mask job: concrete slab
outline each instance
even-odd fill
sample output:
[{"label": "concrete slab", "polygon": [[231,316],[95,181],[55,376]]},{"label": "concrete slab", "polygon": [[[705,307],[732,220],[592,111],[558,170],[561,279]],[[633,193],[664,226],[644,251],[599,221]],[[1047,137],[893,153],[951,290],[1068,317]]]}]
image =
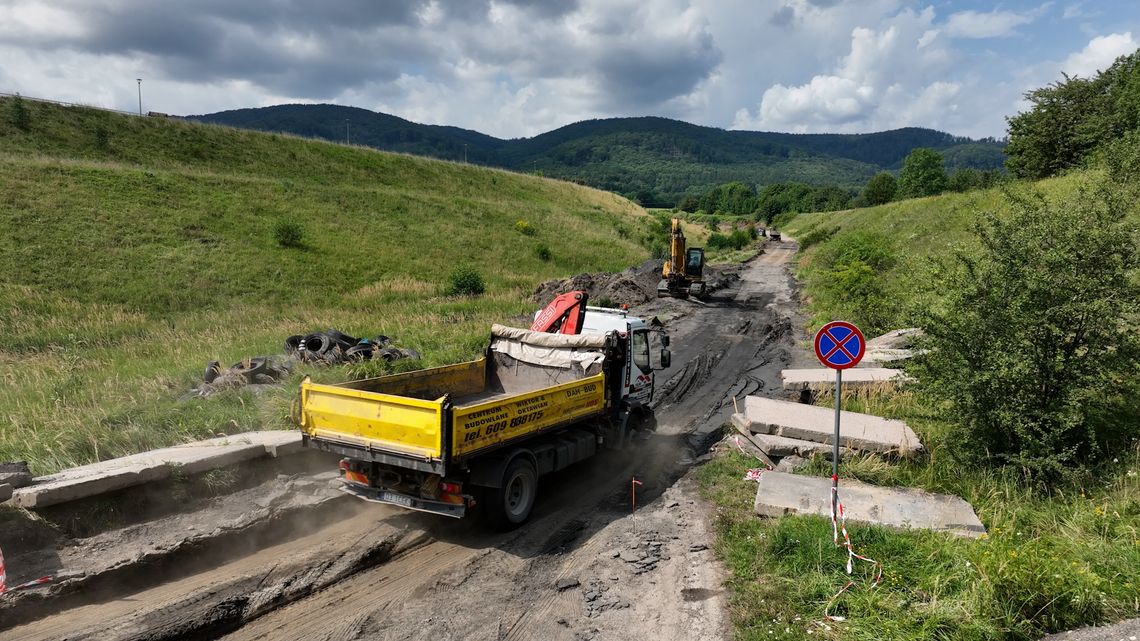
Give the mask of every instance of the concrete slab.
[{"label": "concrete slab", "polygon": [[[834,389],[835,379],[835,370],[823,368],[814,368],[810,369],[782,369],[781,376],[784,391],[824,391]],[[899,369],[869,368],[856,368],[845,370],[843,374],[843,384],[846,389],[872,387],[877,385],[898,384],[914,381]]]},{"label": "concrete slab", "polygon": [[40,508],[76,500],[168,478],[176,472],[183,474],[198,474],[214,468],[230,466],[246,461],[267,456],[283,456],[301,451],[299,431],[264,431],[219,437],[141,453],[66,470],[50,475],[36,478],[33,484],[13,491],[12,502],[19,507]]},{"label": "concrete slab", "polygon": [[[743,416],[739,420],[752,432],[828,444],[832,443],[834,432],[834,409],[752,396],[745,397]],[[921,450],[922,446],[916,434],[904,422],[852,412],[843,411],[841,415],[840,446],[863,451],[886,453],[896,453],[901,456],[912,456]]]},{"label": "concrete slab", "polygon": [[[742,414],[735,414],[730,418],[736,430],[748,438],[750,443],[760,450],[766,456],[782,457],[796,455],[806,458],[818,453],[831,460],[833,449],[830,444],[790,438],[763,433],[753,433],[750,428],[753,424]],[[841,459],[852,451],[845,447],[841,447]]]},{"label": "concrete slab", "polygon": [[867,340],[866,350],[881,349],[897,349],[908,348],[912,345],[913,339],[923,335],[923,331],[919,328],[905,328],[901,329],[897,329]]},{"label": "concrete slab", "polygon": [[6,501],[13,495],[13,487],[8,484],[0,485],[0,504]]},{"label": "concrete slab", "polygon": [[[935,494],[911,488],[888,488],[840,479],[839,492],[848,522],[863,522],[903,529],[926,529],[946,532],[965,537],[977,537],[985,533],[985,529],[969,504],[958,496]],[[779,472],[765,472],[759,480],[754,510],[759,516],[778,517],[790,514],[811,514],[830,517],[831,493],[831,481],[827,478],[796,475]]]}]

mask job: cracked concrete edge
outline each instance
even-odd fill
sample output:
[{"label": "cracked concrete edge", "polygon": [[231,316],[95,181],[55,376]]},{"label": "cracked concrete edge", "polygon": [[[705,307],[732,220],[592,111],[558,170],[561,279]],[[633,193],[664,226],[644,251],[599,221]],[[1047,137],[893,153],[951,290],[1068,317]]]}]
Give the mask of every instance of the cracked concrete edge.
[{"label": "cracked concrete edge", "polygon": [[[263,431],[252,432],[188,443],[102,462],[108,465],[106,470],[98,470],[99,464],[82,466],[83,474],[69,479],[67,470],[34,479],[31,485],[11,491],[7,497],[0,490],[0,502],[23,508],[43,508],[168,479],[177,472],[181,474],[198,474],[212,469],[230,467],[253,459],[269,457],[280,458],[300,453],[305,449],[299,431]],[[161,460],[162,452],[182,452],[195,447],[203,449],[217,447],[217,452],[204,452],[201,456],[178,460]],[[156,457],[153,461],[140,460],[152,452]]]}]

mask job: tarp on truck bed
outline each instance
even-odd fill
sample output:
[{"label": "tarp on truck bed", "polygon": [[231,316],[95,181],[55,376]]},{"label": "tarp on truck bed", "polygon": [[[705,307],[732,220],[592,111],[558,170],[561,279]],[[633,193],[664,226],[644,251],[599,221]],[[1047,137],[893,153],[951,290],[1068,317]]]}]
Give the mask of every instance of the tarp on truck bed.
[{"label": "tarp on truck bed", "polygon": [[567,335],[538,332],[495,324],[492,328],[491,351],[500,354],[506,354],[518,361],[534,365],[564,369],[579,369],[585,373],[604,359],[604,350],[608,341],[608,334]]}]

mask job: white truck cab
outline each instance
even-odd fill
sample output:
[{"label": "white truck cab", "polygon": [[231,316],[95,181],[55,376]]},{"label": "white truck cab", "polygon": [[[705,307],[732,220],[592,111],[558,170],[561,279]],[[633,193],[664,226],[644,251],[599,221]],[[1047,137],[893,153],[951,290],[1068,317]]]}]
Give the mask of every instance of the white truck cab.
[{"label": "white truck cab", "polygon": [[[601,307],[587,306],[581,334],[615,332],[626,342],[629,357],[626,363],[623,396],[647,406],[651,400],[654,389],[654,371],[651,363],[650,334],[650,326],[641,318],[629,315],[626,310]],[[670,358],[668,350],[663,349],[661,355],[661,368],[668,367]],[[667,339],[662,342],[667,344]]]}]

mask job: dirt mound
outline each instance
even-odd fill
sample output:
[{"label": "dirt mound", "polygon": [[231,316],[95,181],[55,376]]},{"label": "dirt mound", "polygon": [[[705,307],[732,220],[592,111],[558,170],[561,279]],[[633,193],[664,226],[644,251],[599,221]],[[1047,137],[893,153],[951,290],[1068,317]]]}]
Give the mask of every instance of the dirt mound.
[{"label": "dirt mound", "polygon": [[638,305],[656,297],[656,288],[660,277],[663,261],[655,258],[618,273],[582,273],[567,279],[552,280],[541,284],[532,297],[537,302],[545,304],[558,295],[569,291],[580,290],[586,291],[589,295],[591,303],[605,306]]},{"label": "dirt mound", "polygon": [[[589,295],[591,304],[610,307],[625,305],[632,307],[657,298],[657,286],[661,279],[663,259],[651,259],[641,264],[618,273],[582,273],[566,279],[548,281],[540,285],[532,296],[535,301],[544,304],[561,294],[576,290],[586,291]],[[739,280],[740,265],[706,265],[704,275],[707,293],[711,293],[726,287]]]}]

